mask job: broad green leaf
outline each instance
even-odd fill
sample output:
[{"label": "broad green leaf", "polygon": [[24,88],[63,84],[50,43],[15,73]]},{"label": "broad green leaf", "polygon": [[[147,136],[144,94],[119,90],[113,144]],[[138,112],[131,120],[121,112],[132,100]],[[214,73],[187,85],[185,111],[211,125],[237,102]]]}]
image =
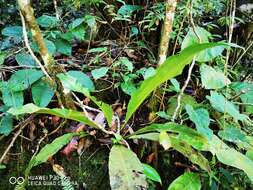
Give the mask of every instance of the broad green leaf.
[{"label": "broad green leaf", "polygon": [[47,28],[48,27],[53,28],[51,27],[56,27],[58,25],[58,21],[59,21],[56,17],[45,15],[43,15],[37,19],[38,24],[43,27]]},{"label": "broad green leaf", "polygon": [[134,80],[136,76],[135,74],[127,74],[129,75],[124,75],[123,77],[123,81],[125,82],[121,82],[120,86],[123,92],[129,95],[133,94],[136,90],[137,90],[136,85],[134,82]]},{"label": "broad green leaf", "polygon": [[65,134],[55,139],[52,143],[48,144],[42,148],[38,154],[32,159],[30,160],[28,168],[29,166],[30,170],[31,168],[36,166],[47,161],[49,157],[53,156],[55,154],[64,146],[68,143],[69,143],[72,138],[77,134],[74,133],[67,133],[69,134]]},{"label": "broad green leaf", "polygon": [[201,79],[202,85],[203,85],[205,89],[218,89],[222,88],[231,83],[229,79],[220,71],[217,71],[213,68],[207,65],[203,64],[200,67]]},{"label": "broad green leaf", "polygon": [[57,76],[61,81],[65,89],[74,91],[82,93],[86,96],[90,98],[102,111],[104,113],[105,117],[107,120],[109,126],[111,126],[112,123],[113,111],[110,105],[107,104],[101,101],[99,101],[93,96],[91,96],[88,90],[88,89],[83,86],[82,85],[77,79],[73,77],[68,74],[58,74]]},{"label": "broad green leaf", "polygon": [[55,108],[53,109],[45,108],[41,108],[35,105],[30,103],[23,106],[22,107],[14,108],[9,109],[8,112],[9,113],[13,115],[30,114],[34,113],[49,114],[64,118],[76,121],[81,122],[95,128],[98,128],[96,123],[95,123],[85,116],[84,113],[72,110]]},{"label": "broad green leaf", "polygon": [[209,161],[199,152],[193,149],[187,142],[182,139],[180,139],[176,138],[171,135],[169,136],[169,140],[170,142],[172,147],[179,152],[189,159],[192,163],[199,165],[201,168],[209,173],[211,173],[211,169],[209,165]]},{"label": "broad green leaf", "polygon": [[82,23],[86,20],[83,18],[78,18],[76,19],[69,24],[68,27],[70,30],[71,30],[81,25],[82,25]]},{"label": "broad green leaf", "polygon": [[249,158],[241,153],[232,148],[231,148],[222,141],[217,136],[213,135],[212,139],[209,143],[210,148],[209,151],[213,152],[211,153],[217,156],[218,160],[224,164],[235,167],[244,171],[248,176],[251,180],[253,183],[253,161]]},{"label": "broad green leaf", "polygon": [[163,124],[153,124],[149,126],[143,128],[130,135],[130,137],[132,136],[150,132],[169,132],[177,134],[176,138],[180,140],[182,140],[193,146],[195,148],[199,150],[205,150],[207,145],[207,139],[196,131],[195,130],[183,125],[181,125],[174,123],[167,123]]},{"label": "broad green leaf", "polygon": [[40,107],[45,107],[49,104],[51,100],[54,95],[54,89],[45,81],[41,79],[39,81],[35,82],[32,86],[32,97],[35,104]]},{"label": "broad green leaf", "polygon": [[[201,27],[196,27],[194,31],[192,28],[191,28],[185,37],[182,43],[182,49],[184,49],[192,45],[200,43],[208,43],[211,36],[211,34],[203,28]],[[196,61],[201,62],[206,62],[211,60],[219,55],[221,55],[224,49],[225,48],[221,46],[217,46],[209,49],[207,49],[199,53],[196,57]],[[197,36],[196,34],[197,32]]]},{"label": "broad green leaf", "polygon": [[125,121],[127,122],[133,114],[141,104],[149,95],[149,94],[164,82],[175,77],[176,76],[181,74],[184,67],[191,62],[195,55],[204,50],[209,48],[221,46],[227,46],[223,43],[207,43],[205,44],[199,44],[191,46],[183,50],[180,54],[169,57],[156,71],[155,75],[147,79],[141,84],[140,88],[133,93],[129,102]]},{"label": "broad green leaf", "polygon": [[69,31],[73,37],[73,39],[75,38],[79,40],[85,40],[86,28],[82,25],[79,26]]},{"label": "broad green leaf", "polygon": [[35,61],[30,54],[24,53],[20,53],[16,55],[15,58],[17,62],[20,66],[36,66],[36,62]]},{"label": "broad green leaf", "polygon": [[2,95],[3,101],[6,106],[13,107],[18,107],[23,105],[24,101],[23,92],[21,91],[13,91],[10,87],[9,83],[5,82],[2,83],[3,85],[1,89],[2,89]]},{"label": "broad green leaf", "polygon": [[85,18],[85,21],[90,28],[92,28],[96,26],[96,17],[92,15],[85,15],[84,20]]},{"label": "broad green leaf", "polygon": [[127,57],[123,57],[119,58],[119,60],[117,62],[116,61],[114,65],[115,67],[120,65],[126,67],[127,70],[131,72],[133,71],[134,67],[132,62],[130,61],[129,60]]},{"label": "broad green leaf", "polygon": [[[193,98],[195,97],[185,94],[183,94],[181,98],[180,110],[181,112],[184,108],[185,110],[185,105],[189,104],[190,105],[194,108],[198,106],[199,106],[199,105],[195,99]],[[177,96],[174,96],[170,97],[170,98],[168,102],[168,107],[167,114],[170,116],[172,116],[175,111],[175,110],[177,106]]]},{"label": "broad green leaf", "polygon": [[188,104],[185,107],[186,111],[189,116],[191,121],[195,123],[198,132],[203,135],[209,139],[211,139],[213,134],[213,132],[209,127],[210,121],[209,114],[207,110],[203,108],[196,109],[194,110],[192,106]]},{"label": "broad green leaf", "polygon": [[235,90],[237,94],[241,94],[240,97],[243,103],[252,104],[252,106],[247,105],[246,108],[246,112],[249,113],[253,114],[253,85],[252,83],[244,82],[236,82],[231,84],[232,89],[234,89]]},{"label": "broad green leaf", "polygon": [[147,178],[154,181],[159,182],[161,184],[162,182],[160,176],[156,170],[154,168],[147,164],[142,163],[143,169],[143,171]]},{"label": "broad green leaf", "polygon": [[[49,54],[54,55],[56,51],[56,47],[54,43],[51,41],[46,39],[44,40],[49,53]],[[31,45],[32,48],[34,52],[39,53],[39,51],[40,51],[38,46],[34,41]]]},{"label": "broad green leaf", "polygon": [[56,49],[57,52],[65,55],[70,56],[72,53],[72,47],[71,43],[66,40],[59,38],[58,38],[55,43]]},{"label": "broad green leaf", "polygon": [[191,172],[187,172],[180,176],[171,183],[168,189],[169,190],[200,190],[201,188],[201,182],[199,177],[198,174]]},{"label": "broad green leaf", "polygon": [[22,27],[20,26],[12,26],[8,27],[5,27],[2,31],[2,35],[10,37],[16,37],[14,38],[18,37],[18,38],[23,36]]},{"label": "broad green leaf", "polygon": [[235,143],[239,146],[242,146],[246,148],[244,149],[253,148],[253,143],[251,147],[250,144],[250,142],[247,136],[243,131],[238,128],[231,126],[229,127],[225,127],[224,130],[219,131],[218,135],[224,140]]},{"label": "broad green leaf", "polygon": [[0,123],[0,134],[5,134],[3,135],[7,136],[11,133],[13,126],[13,120],[11,116],[10,115],[6,115],[2,117]]},{"label": "broad green leaf", "polygon": [[118,11],[117,14],[120,14],[118,15],[124,16],[129,15],[129,17],[132,13],[133,12],[139,10],[143,9],[142,8],[142,6],[134,5],[122,5]]},{"label": "broad green leaf", "polygon": [[95,89],[94,83],[93,82],[88,75],[87,75],[80,71],[71,70],[71,71],[66,72],[71,76],[75,78],[76,78],[77,81],[90,91],[94,91]]},{"label": "broad green leaf", "polygon": [[8,83],[9,88],[13,91],[22,91],[28,88],[35,82],[40,79],[43,75],[43,72],[38,70],[32,69],[22,69],[24,70],[19,70],[14,73],[9,80]]},{"label": "broad green leaf", "polygon": [[3,65],[4,63],[5,57],[6,59],[7,53],[5,52],[1,52],[0,50],[0,65]]},{"label": "broad green leaf", "polygon": [[96,80],[105,76],[107,73],[109,69],[109,67],[100,67],[102,68],[92,70],[91,73],[94,79]]},{"label": "broad green leaf", "polygon": [[213,108],[220,112],[227,113],[231,116],[236,120],[247,121],[248,119],[249,118],[245,115],[240,113],[238,109],[234,104],[229,101],[222,95],[214,91],[211,91],[211,96],[207,96],[207,98],[210,102]]},{"label": "broad green leaf", "polygon": [[147,183],[145,179],[144,170],[142,165],[135,153],[125,147],[121,145],[114,145],[111,150],[110,152],[109,161],[109,172],[111,189],[114,190],[132,190],[140,188],[146,189],[147,187]]}]

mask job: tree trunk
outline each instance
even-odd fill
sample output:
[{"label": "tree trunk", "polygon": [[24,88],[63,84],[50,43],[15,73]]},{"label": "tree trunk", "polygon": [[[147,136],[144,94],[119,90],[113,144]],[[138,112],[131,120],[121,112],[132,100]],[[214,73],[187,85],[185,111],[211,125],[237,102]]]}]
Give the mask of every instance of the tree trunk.
[{"label": "tree trunk", "polygon": [[31,31],[33,39],[37,44],[39,48],[39,52],[42,59],[44,63],[45,68],[50,76],[50,77],[54,80],[50,82],[53,83],[52,86],[57,86],[58,97],[59,103],[68,108],[75,109],[75,106],[72,98],[70,94],[67,94],[67,95],[63,93],[63,87],[61,83],[56,76],[57,74],[65,72],[65,70],[61,65],[56,63],[53,57],[49,53],[47,48],[41,31],[34,15],[34,11],[31,5],[30,0],[18,0],[18,2],[22,15],[23,15],[28,26]]},{"label": "tree trunk", "polygon": [[158,60],[158,65],[160,65],[166,60],[169,44],[169,40],[172,29],[174,17],[175,9],[177,4],[177,0],[166,0],[166,13],[163,26],[162,29],[160,45],[158,55],[159,62]]}]

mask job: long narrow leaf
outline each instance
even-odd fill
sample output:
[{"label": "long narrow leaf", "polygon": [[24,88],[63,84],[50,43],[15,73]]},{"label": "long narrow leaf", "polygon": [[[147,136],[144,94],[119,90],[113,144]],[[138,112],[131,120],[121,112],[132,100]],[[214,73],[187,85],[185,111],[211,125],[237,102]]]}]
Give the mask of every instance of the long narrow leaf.
[{"label": "long narrow leaf", "polygon": [[56,108],[52,109],[46,108],[41,108],[31,103],[18,108],[12,108],[7,112],[13,115],[18,115],[30,113],[29,114],[35,113],[48,114],[49,114],[57,116],[68,119],[74,120],[80,122],[81,122],[95,128],[98,128],[97,124],[92,121],[84,115],[84,113],[72,110],[64,109],[60,109]]},{"label": "long narrow leaf", "polygon": [[144,81],[138,90],[135,91],[131,97],[131,98],[128,105],[126,117],[125,122],[126,122],[130,119],[133,114],[142,103],[149,95],[153,90],[154,90],[160,85],[166,81],[182,73],[184,67],[191,62],[191,61],[197,54],[206,49],[219,46],[228,46],[228,44],[222,43],[205,43],[201,44],[197,44],[189,47],[183,50],[180,54],[169,57],[156,71],[155,75],[145,80]]}]

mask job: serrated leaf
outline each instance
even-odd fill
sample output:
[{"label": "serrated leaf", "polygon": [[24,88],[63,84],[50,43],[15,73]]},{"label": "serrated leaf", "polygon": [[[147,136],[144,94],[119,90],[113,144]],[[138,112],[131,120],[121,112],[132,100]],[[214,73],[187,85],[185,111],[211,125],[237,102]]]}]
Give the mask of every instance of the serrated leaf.
[{"label": "serrated leaf", "polygon": [[214,91],[211,91],[211,96],[207,96],[207,98],[210,102],[213,108],[220,112],[227,113],[232,116],[235,120],[247,121],[248,119],[249,118],[245,115],[240,113],[238,109],[234,104],[229,101],[222,95]]},{"label": "serrated leaf", "polygon": [[147,189],[147,184],[145,178],[143,167],[141,163],[137,157],[135,153],[121,145],[114,145],[111,150],[110,152],[109,161],[109,172],[111,189],[114,190],[131,190],[141,188]]},{"label": "serrated leaf", "polygon": [[88,75],[87,75],[80,71],[71,70],[71,71],[66,72],[71,76],[75,78],[76,78],[77,82],[79,82],[81,84],[90,91],[94,91],[95,89],[94,83],[93,82]]},{"label": "serrated leaf", "polygon": [[207,65],[203,64],[200,67],[201,79],[202,85],[207,89],[218,89],[222,88],[231,83],[230,81],[222,72],[218,71],[217,71],[213,68]]},{"label": "serrated leaf", "polygon": [[8,82],[8,86],[10,90],[15,91],[22,91],[28,88],[35,82],[38,80],[44,75],[42,71],[37,70],[33,69],[22,69],[24,70],[19,70],[17,71],[13,74],[12,75]]},{"label": "serrated leaf", "polygon": [[102,68],[92,70],[91,73],[94,79],[96,80],[105,76],[107,73],[109,69],[109,67],[100,67]]},{"label": "serrated leaf", "polygon": [[32,97],[35,104],[40,107],[45,107],[49,104],[51,100],[54,95],[54,89],[45,81],[41,79],[42,80],[40,80],[36,82],[32,85]]},{"label": "serrated leaf", "polygon": [[143,163],[142,162],[143,170],[143,171],[147,178],[153,181],[159,182],[160,184],[162,183],[161,178],[159,174],[154,168],[147,164]]},{"label": "serrated leaf", "polygon": [[11,133],[13,126],[13,120],[11,116],[10,115],[6,115],[2,117],[0,123],[0,134],[5,134],[3,135],[7,136]]},{"label": "serrated leaf", "polygon": [[180,54],[173,56],[169,57],[156,71],[155,75],[145,80],[144,80],[139,89],[136,90],[132,95],[127,108],[127,112],[125,121],[127,122],[133,114],[141,104],[150,94],[153,90],[154,90],[164,82],[182,73],[183,68],[188,64],[189,64],[196,54],[206,49],[218,46],[227,46],[223,43],[208,43],[206,44],[199,44],[191,46],[183,50]]},{"label": "serrated leaf", "polygon": [[169,190],[200,190],[201,188],[201,182],[199,177],[198,174],[191,172],[187,172],[180,176],[171,183],[168,189]]},{"label": "serrated leaf", "polygon": [[189,115],[190,119],[196,126],[198,132],[203,135],[209,139],[211,139],[213,134],[213,132],[209,127],[210,121],[209,114],[207,110],[203,108],[196,109],[194,110],[192,106],[188,104],[185,106],[187,114]]}]

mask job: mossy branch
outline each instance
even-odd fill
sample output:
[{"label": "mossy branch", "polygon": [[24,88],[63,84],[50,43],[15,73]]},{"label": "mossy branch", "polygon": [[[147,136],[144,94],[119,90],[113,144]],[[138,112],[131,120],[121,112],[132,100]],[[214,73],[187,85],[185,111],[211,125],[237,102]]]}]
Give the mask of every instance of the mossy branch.
[{"label": "mossy branch", "polygon": [[52,78],[51,85],[57,87],[57,92],[56,94],[58,98],[60,105],[62,102],[63,106],[64,106],[68,108],[75,109],[74,101],[73,100],[70,94],[65,95],[63,92],[63,87],[61,83],[56,76],[57,74],[65,72],[65,69],[60,65],[55,62],[54,58],[50,54],[46,45],[41,31],[34,15],[34,11],[31,5],[31,4],[30,0],[18,0],[18,2],[20,9],[21,13],[25,19],[25,20],[31,31],[33,39],[37,44],[39,48],[39,52],[42,59],[44,63],[44,66],[47,72],[50,76]]}]

